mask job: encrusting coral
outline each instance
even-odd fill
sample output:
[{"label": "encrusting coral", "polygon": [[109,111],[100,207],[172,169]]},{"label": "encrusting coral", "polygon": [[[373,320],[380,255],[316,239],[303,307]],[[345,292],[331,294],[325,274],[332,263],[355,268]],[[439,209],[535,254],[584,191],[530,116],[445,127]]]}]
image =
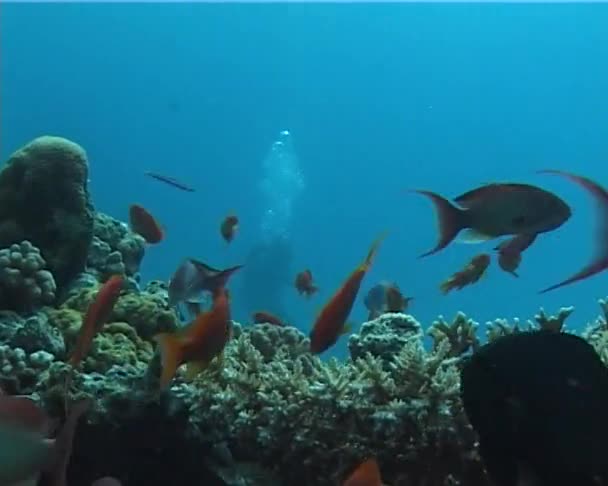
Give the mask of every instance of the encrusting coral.
[{"label": "encrusting coral", "polygon": [[45,269],[46,263],[38,248],[34,247],[29,241],[25,240],[18,244],[13,244],[8,248],[0,249],[0,308],[21,311],[32,311],[41,306],[52,304],[55,300],[56,286],[52,273]]},{"label": "encrusting coral", "polygon": [[55,279],[57,286],[62,287],[84,269],[93,232],[93,209],[88,190],[88,160],[84,149],[75,143],[60,137],[44,136],[35,139],[12,154],[0,172],[0,247],[4,248],[27,239],[39,249]]}]

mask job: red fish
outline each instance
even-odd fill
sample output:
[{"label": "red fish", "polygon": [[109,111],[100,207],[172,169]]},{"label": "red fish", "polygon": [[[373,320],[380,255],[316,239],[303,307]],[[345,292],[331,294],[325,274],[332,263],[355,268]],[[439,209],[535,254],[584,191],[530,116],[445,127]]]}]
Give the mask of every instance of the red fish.
[{"label": "red fish", "polygon": [[207,312],[200,313],[189,326],[174,333],[160,333],[153,338],[160,346],[162,366],[162,373],[160,379],[160,388],[164,388],[171,382],[181,364],[187,364],[187,379],[191,379],[205,369],[213,359],[221,355],[231,335],[231,327],[229,299],[227,289],[219,288],[215,293],[212,308]]},{"label": "red fish", "polygon": [[557,170],[542,170],[538,173],[543,173],[559,175],[572,181],[587,191],[595,199],[598,214],[597,219],[598,221],[596,239],[596,254],[590,262],[577,272],[565,280],[542,290],[540,293],[544,293],[588,278],[605,270],[608,268],[608,191],[598,184],[590,179],[586,177],[563,171]]},{"label": "red fish", "polygon": [[98,292],[94,300],[89,306],[77,338],[75,346],[69,359],[69,363],[74,367],[77,367],[88,352],[91,346],[94,337],[101,329],[108,319],[119,297],[124,281],[122,276],[118,275],[114,275],[107,280]]},{"label": "red fish", "polygon": [[252,316],[254,323],[267,323],[279,326],[285,326],[286,324],[278,317],[268,312],[262,311],[257,311]]},{"label": "red fish", "polygon": [[502,242],[494,248],[499,254],[498,262],[501,269],[508,273],[512,274],[513,276],[518,277],[518,275],[515,271],[520,265],[522,258],[522,254],[535,240],[537,236],[536,234],[527,235],[526,233],[521,235],[517,235],[509,239]]},{"label": "red fish", "polygon": [[489,255],[484,253],[473,257],[463,270],[457,272],[447,279],[439,286],[443,294],[447,294],[454,289],[460,290],[466,286],[476,283],[485,273],[489,265],[491,260]]},{"label": "red fish", "polygon": [[310,270],[307,269],[297,274],[294,285],[299,294],[309,297],[318,291],[318,287],[313,284],[313,279],[312,274]]},{"label": "red fish", "polygon": [[369,312],[368,315],[368,320],[373,320],[385,313],[393,313],[404,312],[413,298],[411,297],[404,297],[396,283],[387,281],[382,281],[370,289],[364,299],[364,303]]},{"label": "red fish", "polygon": [[344,482],[341,486],[382,486],[382,481],[380,471],[376,458],[371,458],[362,462],[351,474]]},{"label": "red fish", "polygon": [[159,222],[152,216],[150,212],[140,205],[134,204],[130,206],[129,213],[130,226],[133,231],[143,237],[148,244],[155,244],[161,242],[164,238],[164,232]]},{"label": "red fish", "polygon": [[221,235],[226,242],[229,243],[232,241],[238,229],[239,221],[237,215],[228,215],[222,222],[220,227],[220,231]]},{"label": "red fish", "polygon": [[339,337],[349,331],[346,321],[351,311],[361,285],[362,280],[371,266],[380,244],[385,236],[383,235],[373,243],[364,262],[357,267],[322,309],[313,326],[310,336],[310,348],[312,353],[320,353],[328,349],[336,343]]},{"label": "red fish", "polygon": [[551,231],[559,227],[571,217],[571,210],[565,202],[555,195],[538,187],[526,184],[510,183],[493,183],[469,191],[454,199],[456,206],[443,197],[430,191],[422,190],[413,191],[430,198],[437,210],[439,225],[439,241],[433,249],[421,255],[423,257],[434,254],[447,246],[462,230],[467,229],[468,235],[465,239],[470,242],[476,242],[488,240],[504,235],[535,234]]}]

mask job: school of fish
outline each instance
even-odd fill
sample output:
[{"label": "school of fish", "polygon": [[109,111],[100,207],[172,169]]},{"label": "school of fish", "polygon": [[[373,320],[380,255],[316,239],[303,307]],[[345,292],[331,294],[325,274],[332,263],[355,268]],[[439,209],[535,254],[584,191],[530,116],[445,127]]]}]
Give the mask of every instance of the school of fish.
[{"label": "school of fish", "polygon": [[[436,209],[439,232],[437,245],[419,256],[427,257],[443,250],[462,233],[461,241],[476,243],[508,236],[494,248],[502,271],[517,277],[523,254],[542,234],[557,230],[571,218],[572,212],[568,204],[556,195],[539,187],[520,183],[490,183],[470,190],[450,200],[432,191],[419,189],[410,191],[430,199]],[[183,380],[193,380],[214,361],[221,366],[223,352],[232,335],[229,283],[231,276],[244,266],[239,264],[223,269],[218,269],[189,256],[181,262],[168,282],[169,305],[190,322],[177,331],[158,334],[154,337],[160,353],[162,369],[159,379],[159,391],[168,389],[184,365]],[[65,472],[71,451],[71,443],[78,418],[92,405],[90,399],[66,405],[66,422],[54,439],[48,439],[49,420],[30,398],[0,394],[0,449],[12,451],[0,457],[0,485],[14,486],[36,480],[41,473],[51,475],[56,486],[65,486]],[[330,349],[351,327],[348,320],[364,279],[388,233],[382,233],[371,245],[365,257],[327,299],[310,328],[310,353],[319,354]],[[597,203],[598,213],[597,251],[595,257],[578,272],[561,282],[546,288],[542,292],[553,290],[593,276],[608,268],[608,190],[586,177],[563,171],[544,170],[538,172],[563,177],[588,192]],[[68,360],[73,370],[78,367],[89,351],[94,337],[102,329],[119,297],[124,283],[122,276],[113,275],[101,286],[85,314],[80,331]],[[385,313],[406,311],[413,298],[404,296],[395,282],[383,281],[371,288],[364,299],[370,320]],[[484,276],[492,261],[492,254],[480,253],[438,286],[443,294],[475,284]],[[129,209],[130,228],[152,246],[160,243],[167,237],[164,228],[147,208],[134,203]],[[378,486],[382,484],[379,465],[374,457],[363,459],[343,482],[343,486]],[[310,298],[320,292],[310,269],[305,268],[294,276],[294,289],[301,297]],[[219,223],[219,236],[229,245],[237,235],[240,222],[236,214],[230,213]],[[251,315],[253,323],[266,323],[277,326],[289,326],[282,318],[266,310],[259,310]],[[184,191],[194,192],[193,188],[163,174],[148,172],[148,176]],[[94,484],[120,484],[113,478],[102,478]],[[70,384],[69,376],[65,383],[66,391]],[[182,312],[181,306],[186,308],[186,317]]]}]

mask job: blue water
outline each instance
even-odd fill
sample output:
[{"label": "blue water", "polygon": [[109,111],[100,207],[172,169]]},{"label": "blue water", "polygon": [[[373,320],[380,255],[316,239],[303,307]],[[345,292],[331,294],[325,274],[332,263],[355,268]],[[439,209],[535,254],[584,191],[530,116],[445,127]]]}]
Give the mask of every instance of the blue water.
[{"label": "blue water", "polygon": [[[298,296],[287,281],[282,304],[294,324],[308,332],[316,311],[365,255],[373,239],[385,229],[390,230],[351,317],[360,323],[366,315],[361,298],[380,279],[396,280],[404,292],[415,297],[411,312],[427,326],[439,314],[451,317],[461,309],[481,323],[499,317],[531,317],[541,305],[550,312],[569,304],[577,307],[568,324],[579,328],[598,314],[597,299],[608,295],[608,273],[540,297],[536,291],[569,276],[589,260],[593,246],[593,204],[581,190],[556,177],[534,175],[536,169],[552,167],[575,171],[608,185],[608,5],[314,5],[116,5],[1,5],[0,10],[0,155],[4,161],[15,149],[40,134],[62,135],[82,144],[89,154],[91,187],[97,209],[126,220],[129,203],[138,202],[151,210],[166,227],[167,241],[148,250],[142,270],[143,279],[168,278],[183,256],[192,256],[220,267],[244,261],[253,245],[264,238],[259,225],[267,204],[260,191],[264,159],[281,130],[290,129],[305,186],[294,202],[289,228],[294,256],[290,275],[309,266],[322,292],[308,301]],[[428,188],[451,197],[487,181],[526,181],[556,192],[571,204],[575,215],[555,233],[544,235],[526,252],[518,280],[495,268],[476,286],[442,297],[437,285],[476,253],[493,246],[454,245],[425,260],[415,258],[436,243],[435,215],[427,199],[402,192],[406,188]],[[218,223],[230,210],[240,215],[241,232],[229,248],[218,236]],[[163,172],[197,187],[197,193],[183,193],[144,177],[144,170]],[[246,320],[249,311],[238,274],[233,278],[236,320]],[[345,338],[332,352],[344,354]]]}]

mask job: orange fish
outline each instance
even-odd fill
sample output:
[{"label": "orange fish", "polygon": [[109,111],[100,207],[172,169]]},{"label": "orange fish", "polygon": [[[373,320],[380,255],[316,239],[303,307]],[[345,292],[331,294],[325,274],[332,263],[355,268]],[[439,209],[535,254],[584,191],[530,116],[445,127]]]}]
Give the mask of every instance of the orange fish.
[{"label": "orange fish", "polygon": [[440,289],[444,295],[455,289],[459,290],[466,286],[477,282],[484,274],[490,263],[490,256],[487,254],[481,254],[472,258],[470,262],[466,265],[464,269],[455,273],[440,285]]},{"label": "orange fish", "polygon": [[143,237],[148,244],[154,244],[158,243],[164,239],[164,232],[159,222],[152,216],[150,212],[140,205],[134,204],[130,206],[129,213],[130,226],[133,231]]},{"label": "orange fish", "polygon": [[159,344],[161,353],[162,371],[160,382],[161,388],[165,388],[171,381],[182,364],[187,364],[187,379],[192,379],[207,367],[212,360],[222,354],[225,346],[230,338],[232,332],[228,291],[223,287],[215,290],[212,307],[209,311],[198,314],[189,326],[174,333],[161,333],[155,336],[154,340]]},{"label": "orange fish", "polygon": [[384,234],[373,243],[364,262],[358,266],[322,309],[313,326],[310,336],[311,343],[310,348],[312,353],[320,353],[328,349],[336,343],[340,335],[347,333],[350,327],[346,325],[346,321],[351,311],[361,285],[364,276],[371,266],[376,253],[381,242],[385,238]]},{"label": "orange fish", "polygon": [[89,306],[77,338],[75,346],[69,359],[69,363],[74,367],[77,367],[88,352],[94,337],[101,329],[108,319],[119,297],[124,281],[122,276],[118,275],[112,275],[103,285],[96,295],[95,299]]},{"label": "orange fish", "polygon": [[344,482],[341,486],[382,486],[382,481],[378,464],[375,458],[371,458],[362,462],[351,474]]},{"label": "orange fish", "polygon": [[301,296],[303,294],[307,297],[309,297],[318,291],[318,287],[313,284],[313,279],[311,271],[307,269],[297,274],[295,281],[295,288]]},{"label": "orange fish", "polygon": [[544,293],[588,278],[608,269],[608,191],[604,188],[592,180],[586,177],[563,171],[555,170],[542,170],[538,172],[562,176],[578,185],[584,189],[595,199],[597,212],[596,246],[595,255],[590,262],[573,275],[561,282],[544,289],[539,293]]},{"label": "orange fish", "polygon": [[223,221],[220,227],[220,231],[221,235],[226,242],[229,243],[232,241],[238,229],[238,225],[239,221],[237,215],[228,215]]},{"label": "orange fish", "polygon": [[499,254],[498,262],[501,269],[508,273],[511,273],[513,276],[518,277],[518,275],[515,271],[520,265],[522,258],[522,254],[535,240],[537,236],[536,234],[521,234],[504,241],[494,248]]},{"label": "orange fish", "polygon": [[252,316],[254,323],[267,323],[279,326],[285,326],[286,324],[278,317],[268,312],[262,311],[257,311]]}]

